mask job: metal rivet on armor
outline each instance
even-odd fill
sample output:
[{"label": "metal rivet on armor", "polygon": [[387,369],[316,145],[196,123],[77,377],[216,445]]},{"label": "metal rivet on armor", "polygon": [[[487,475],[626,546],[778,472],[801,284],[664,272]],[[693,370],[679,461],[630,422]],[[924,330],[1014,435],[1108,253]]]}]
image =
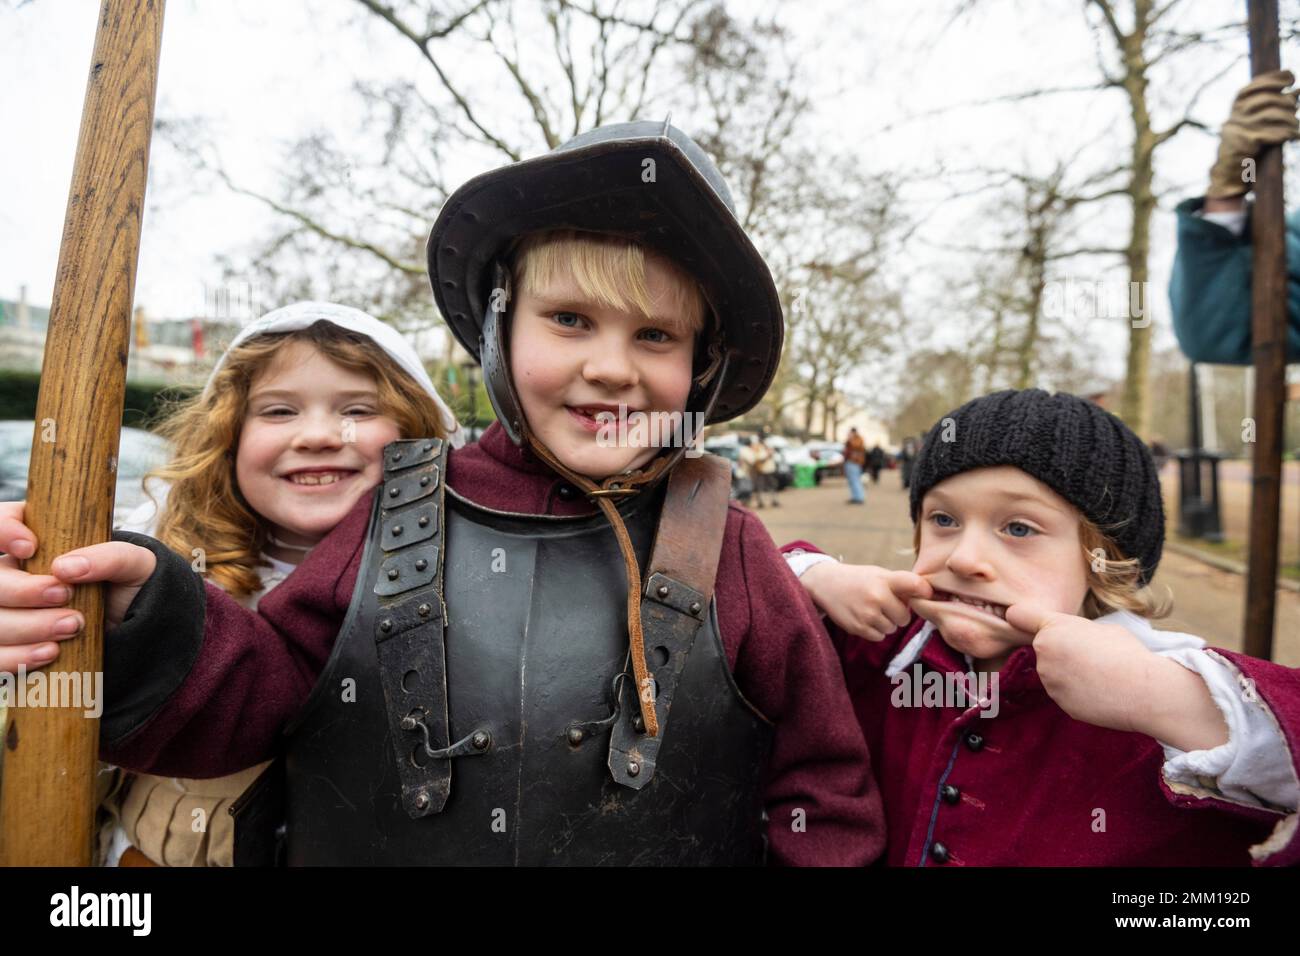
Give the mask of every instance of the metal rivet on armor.
[{"label": "metal rivet on armor", "polygon": [[429,616],[431,613],[431,606],[428,604],[421,604],[418,608],[418,612],[420,616],[425,617]]},{"label": "metal rivet on armor", "polygon": [[428,485],[430,481],[430,477],[426,475],[427,476],[422,476],[419,483],[422,488]]},{"label": "metal rivet on armor", "polygon": [[660,585],[657,589],[657,593],[660,598],[666,598],[669,593],[670,588],[666,585]]},{"label": "metal rivet on armor", "polygon": [[434,446],[432,443],[429,443],[424,446],[424,451],[427,452],[432,450]]},{"label": "metal rivet on armor", "polygon": [[401,461],[404,455],[400,452],[396,452],[393,456],[393,462]]},{"label": "metal rivet on armor", "polygon": [[616,483],[611,483],[610,488],[612,490],[618,490],[622,487],[619,483],[615,482]]},{"label": "metal rivet on armor", "polygon": [[400,725],[403,730],[411,731],[416,728],[416,720],[411,716],[406,716],[401,721]]},{"label": "metal rivet on armor", "polygon": [[636,761],[629,761],[627,765],[627,772],[629,776],[634,777],[638,776],[641,769],[640,764]]},{"label": "metal rivet on armor", "polygon": [[395,498],[400,494],[400,488],[395,486],[389,489],[389,496]]},{"label": "metal rivet on armor", "polygon": [[428,564],[427,560],[423,559],[418,559],[415,564],[415,569],[418,571],[423,571],[427,568]]},{"label": "metal rivet on armor", "polygon": [[392,532],[391,532],[394,537],[399,536],[403,533],[403,525],[397,525],[392,528]]},{"label": "metal rivet on armor", "polygon": [[422,810],[428,807],[429,801],[427,794],[421,793],[415,797],[415,804],[416,808]]},{"label": "metal rivet on armor", "polygon": [[396,580],[399,576],[399,570],[395,568],[388,570],[387,575],[389,580]]},{"label": "metal rivet on armor", "polygon": [[577,727],[569,728],[567,736],[570,745],[577,746],[584,740],[585,735],[583,730]]},{"label": "metal rivet on armor", "polygon": [[645,728],[644,719],[641,714],[636,714],[633,719],[632,722],[634,730],[638,733],[644,733]]},{"label": "metal rivet on armor", "polygon": [[471,741],[473,747],[477,750],[481,751],[486,749],[490,743],[490,735],[482,730],[474,734]]},{"label": "metal rivet on armor", "polygon": [[429,517],[426,515],[422,515],[418,521],[419,526],[423,528],[427,526],[429,522]]},{"label": "metal rivet on armor", "polygon": [[381,621],[379,626],[381,631],[386,633],[392,630],[392,622],[390,619],[386,619]]},{"label": "metal rivet on armor", "polygon": [[701,606],[699,602],[692,602],[689,608],[691,614],[698,615],[701,610]]}]

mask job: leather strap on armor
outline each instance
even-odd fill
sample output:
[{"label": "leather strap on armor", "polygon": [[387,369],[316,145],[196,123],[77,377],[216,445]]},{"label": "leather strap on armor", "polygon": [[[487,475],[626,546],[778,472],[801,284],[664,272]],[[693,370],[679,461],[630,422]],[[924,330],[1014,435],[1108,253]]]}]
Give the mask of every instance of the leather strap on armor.
[{"label": "leather strap on armor", "polygon": [[426,760],[408,759],[406,747],[397,747],[403,806],[412,819],[441,811],[451,791],[452,761],[448,757],[482,753],[491,742],[477,731],[458,743],[450,743],[445,650],[445,603],[443,598],[444,492],[447,446],[442,439],[433,438],[391,442],[384,451],[384,480],[376,505],[380,510],[382,562],[374,590],[380,604],[374,634],[380,674],[393,741],[403,741],[414,731],[420,733]]},{"label": "leather strap on armor", "polygon": [[[645,647],[653,647],[658,665],[652,679],[644,684],[637,673],[641,714],[640,727],[616,720],[611,733],[609,767],[615,781],[640,790],[651,780],[677,683],[712,599],[725,528],[731,480],[729,464],[719,456],[705,455],[697,458],[683,458],[671,474],[643,589],[629,588],[629,624],[635,602],[637,630],[629,627],[632,664],[649,669]],[[623,522],[606,499],[597,498],[608,506],[604,511],[618,533]],[[624,682],[619,689],[619,707],[631,706],[629,697],[634,691]],[[635,553],[619,539],[622,553],[633,569],[636,565]],[[653,734],[647,712],[654,716]],[[636,732],[644,726],[645,737]]]}]

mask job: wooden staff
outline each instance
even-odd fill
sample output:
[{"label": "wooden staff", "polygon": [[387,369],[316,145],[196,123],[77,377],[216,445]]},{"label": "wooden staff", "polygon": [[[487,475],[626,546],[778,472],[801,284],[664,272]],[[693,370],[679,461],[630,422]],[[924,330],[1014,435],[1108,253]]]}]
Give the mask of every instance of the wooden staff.
[{"label": "wooden staff", "polygon": [[[65,552],[110,539],[134,290],[158,72],[164,0],[102,0],[55,280],[38,399],[24,521],[37,535],[39,550],[23,566],[32,573],[48,573],[52,560]],[[83,613],[87,629],[79,638],[62,642],[59,661],[45,671],[48,688],[81,686],[82,701],[47,701],[65,706],[11,707],[5,736],[0,801],[0,863],[7,865],[91,865],[99,718],[89,718],[97,673],[102,672],[103,584],[75,587],[70,605]]]},{"label": "wooden staff", "polygon": [[[1287,320],[1287,282],[1281,146],[1268,146],[1258,155],[1253,220],[1252,344],[1255,373],[1254,416],[1256,429],[1253,457],[1248,570],[1245,615],[1245,653],[1271,660],[1278,564],[1282,448],[1285,393],[1285,351]],[[1277,0],[1248,0],[1250,58],[1252,76],[1280,68]]]}]

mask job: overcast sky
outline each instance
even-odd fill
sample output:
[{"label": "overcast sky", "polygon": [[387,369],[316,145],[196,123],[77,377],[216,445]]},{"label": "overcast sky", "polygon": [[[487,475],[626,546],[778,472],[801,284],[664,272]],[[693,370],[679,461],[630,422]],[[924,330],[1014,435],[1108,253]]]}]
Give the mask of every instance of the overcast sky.
[{"label": "overcast sky", "polygon": [[[805,81],[817,104],[809,128],[851,151],[869,169],[890,170],[909,180],[941,163],[957,168],[977,165],[1042,168],[1079,148],[1120,156],[1130,137],[1122,93],[1068,95],[1021,104],[952,110],[954,106],[1038,86],[1071,85],[1096,80],[1095,42],[1079,1],[986,0],[974,13],[943,29],[953,0],[824,0],[775,7],[799,38]],[[390,77],[418,69],[413,51],[381,24],[367,24],[349,0],[169,0],[165,25],[157,116],[202,116],[211,121],[232,176],[252,188],[275,193],[277,162],[285,146],[309,130],[328,129],[346,136],[357,116],[349,89],[356,79]],[[94,0],[39,0],[16,8],[0,0],[0,123],[0,297],[15,298],[23,284],[33,305],[49,305],[98,5]],[[189,169],[173,149],[155,142],[136,297],[153,315],[195,314],[203,309],[202,291],[220,283],[214,256],[250,250],[270,229],[269,213],[253,201],[221,192],[195,197],[185,187]],[[973,208],[957,204],[929,218],[906,268],[917,300],[932,292],[944,255],[937,247],[970,227]],[[1214,137],[1189,129],[1158,153],[1159,185],[1187,195],[1200,194],[1215,151]],[[1188,60],[1175,78],[1158,74],[1156,120],[1163,125],[1205,76]],[[1203,94],[1196,116],[1216,126],[1226,117],[1234,90],[1249,78],[1245,61]],[[1163,306],[1173,238],[1172,199],[1153,221],[1153,277]],[[1110,375],[1122,374],[1125,334],[1122,322],[1102,322],[1088,329]],[[1207,25],[1243,18],[1244,2],[1194,0],[1194,16]],[[953,182],[912,182],[913,213],[922,214]],[[1128,219],[1122,201],[1101,218],[1100,227],[1122,245]],[[1172,342],[1166,315],[1157,313],[1157,345]],[[736,2],[735,13],[774,7]],[[1300,61],[1293,49],[1283,51],[1283,64]]]}]

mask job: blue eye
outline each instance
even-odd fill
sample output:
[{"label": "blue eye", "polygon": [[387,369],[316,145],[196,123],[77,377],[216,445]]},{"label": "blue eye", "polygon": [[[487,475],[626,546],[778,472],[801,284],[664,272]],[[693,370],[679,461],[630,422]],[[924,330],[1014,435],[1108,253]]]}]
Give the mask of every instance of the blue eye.
[{"label": "blue eye", "polygon": [[945,513],[939,512],[934,512],[929,519],[939,527],[947,528],[956,526],[955,519]]},{"label": "blue eye", "polygon": [[[1021,522],[1010,522],[1007,526],[1008,531],[1012,537],[1025,538],[1037,534],[1036,530]],[[1025,533],[1018,533],[1021,531]]]},{"label": "blue eye", "polygon": [[648,339],[656,344],[666,344],[673,341],[673,336],[669,333],[662,329],[653,328],[643,330],[642,335],[655,336],[659,337]]},{"label": "blue eye", "polygon": [[[563,327],[568,328],[578,328],[582,318],[576,313],[570,312],[558,312],[552,314],[553,320]],[[571,322],[566,320],[573,320]]]}]

